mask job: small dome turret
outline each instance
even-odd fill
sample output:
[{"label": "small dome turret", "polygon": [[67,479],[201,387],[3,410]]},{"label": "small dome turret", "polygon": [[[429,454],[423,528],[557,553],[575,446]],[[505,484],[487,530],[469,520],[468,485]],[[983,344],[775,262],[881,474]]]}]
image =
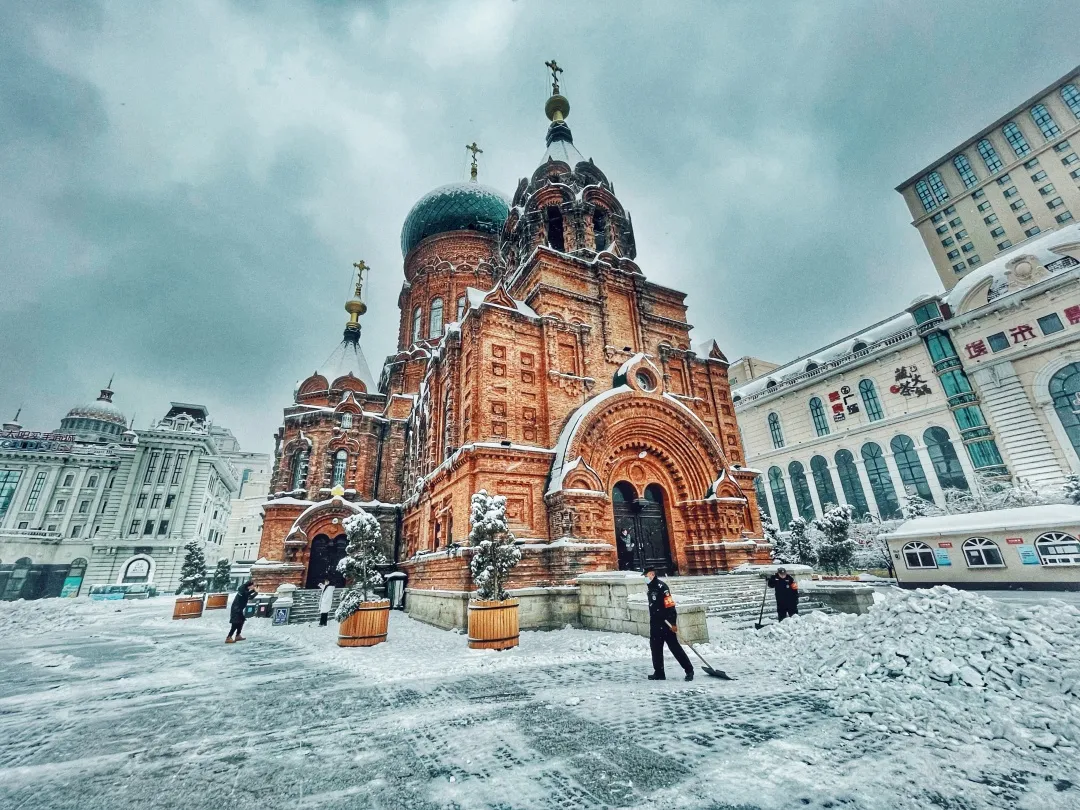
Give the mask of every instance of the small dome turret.
[{"label": "small dome turret", "polygon": [[127,427],[127,421],[124,415],[112,401],[113,393],[110,385],[102,389],[96,401],[73,407],[61,421],[60,431],[76,434],[78,441],[105,442],[120,437]]}]

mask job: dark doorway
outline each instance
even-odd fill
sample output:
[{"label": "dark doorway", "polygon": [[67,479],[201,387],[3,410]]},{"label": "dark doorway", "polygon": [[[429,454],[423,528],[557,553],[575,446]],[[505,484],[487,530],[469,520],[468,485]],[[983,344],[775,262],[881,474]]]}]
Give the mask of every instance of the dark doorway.
[{"label": "dark doorway", "polygon": [[336,587],[342,587],[346,584],[344,578],[337,570],[337,564],[345,555],[347,540],[346,536],[340,535],[332,539],[324,535],[318,535],[312,542],[307,576],[306,587],[310,589],[319,587],[324,577],[328,577],[332,585]]},{"label": "dark doorway", "polygon": [[637,498],[632,485],[627,482],[618,482],[612,492],[620,570],[642,570],[647,566],[655,568],[659,575],[675,573],[675,567],[671,557],[663,501],[663,490],[656,484],[647,485],[643,498]]}]

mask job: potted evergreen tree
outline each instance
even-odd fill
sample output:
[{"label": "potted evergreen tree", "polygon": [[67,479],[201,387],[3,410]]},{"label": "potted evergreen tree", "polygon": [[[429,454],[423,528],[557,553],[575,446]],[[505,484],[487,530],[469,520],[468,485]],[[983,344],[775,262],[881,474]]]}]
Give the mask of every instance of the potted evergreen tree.
[{"label": "potted evergreen tree", "polygon": [[185,557],[180,574],[180,582],[177,592],[173,618],[178,619],[192,618],[201,616],[203,611],[203,592],[206,586],[206,564],[204,552],[198,540],[193,539],[185,545]]},{"label": "potted evergreen tree", "polygon": [[228,559],[220,558],[211,578],[209,590],[206,600],[205,609],[223,609],[227,606],[229,585],[231,580],[231,564]]},{"label": "potted evergreen tree", "polygon": [[339,563],[337,569],[346,579],[349,589],[340,601],[334,618],[339,622],[338,646],[359,647],[373,646],[386,640],[390,603],[388,599],[377,599],[374,590],[384,579],[376,566],[388,564],[379,547],[381,532],[377,520],[370,514],[362,510],[342,521],[347,537],[346,555]]},{"label": "potted evergreen tree", "polygon": [[468,645],[474,649],[506,649],[517,646],[519,641],[519,601],[510,597],[505,586],[513,569],[521,559],[521,551],[517,547],[506,517],[506,497],[499,495],[489,495],[484,489],[472,496],[471,503],[469,544],[475,550],[469,566],[476,589],[468,605]]}]

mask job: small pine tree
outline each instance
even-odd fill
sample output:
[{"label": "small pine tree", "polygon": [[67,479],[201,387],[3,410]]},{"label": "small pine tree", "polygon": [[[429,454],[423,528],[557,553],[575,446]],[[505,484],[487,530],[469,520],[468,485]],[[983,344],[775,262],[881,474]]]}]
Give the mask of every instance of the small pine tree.
[{"label": "small pine tree", "polygon": [[205,590],[207,573],[205,556],[201,543],[194,539],[185,544],[185,558],[181,569],[179,586],[176,594],[183,594],[192,595],[196,592],[201,592]]},{"label": "small pine tree", "polygon": [[851,506],[846,504],[833,507],[826,511],[820,519],[814,521],[814,526],[820,533],[820,538],[816,549],[818,564],[828,572],[839,575],[841,569],[850,570],[854,562],[856,543],[850,536],[854,511]]},{"label": "small pine tree", "polygon": [[813,566],[816,562],[816,557],[813,539],[810,534],[810,528],[805,518],[800,516],[793,519],[789,524],[789,535],[786,542],[785,554],[794,559],[784,560],[787,562]]},{"label": "small pine tree", "polygon": [[384,581],[376,566],[389,564],[379,548],[381,532],[378,522],[372,515],[361,509],[358,513],[345,519],[342,524],[347,536],[346,556],[339,561],[337,569],[346,579],[351,589],[343,596],[335,613],[335,620],[342,622],[359,610],[362,604],[374,600],[374,589]]},{"label": "small pine tree", "polygon": [[771,556],[775,562],[792,563],[794,559],[789,559],[789,553],[786,542],[782,536],[777,526],[769,515],[759,505],[759,515],[762,527],[763,540],[772,545]]},{"label": "small pine tree", "polygon": [[227,592],[231,578],[231,564],[229,560],[225,558],[220,558],[217,563],[211,579],[210,588],[210,592],[215,593],[222,593]]},{"label": "small pine tree", "polygon": [[510,530],[506,516],[506,498],[500,495],[490,496],[484,489],[472,496],[470,520],[472,528],[468,537],[469,543],[475,550],[470,566],[473,579],[477,587],[475,598],[479,600],[503,601],[509,598],[504,586],[511,572],[521,558],[521,551],[516,547],[514,536]]},{"label": "small pine tree", "polygon": [[1070,504],[1080,505],[1080,475],[1074,474],[1069,474],[1062,486],[1062,491],[1065,501]]}]

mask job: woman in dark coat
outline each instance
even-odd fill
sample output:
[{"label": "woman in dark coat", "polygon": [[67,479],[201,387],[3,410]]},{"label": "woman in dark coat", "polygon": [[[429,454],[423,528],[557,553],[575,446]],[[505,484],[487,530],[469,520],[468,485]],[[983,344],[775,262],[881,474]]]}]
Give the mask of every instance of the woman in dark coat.
[{"label": "woman in dark coat", "polygon": [[244,613],[249,601],[256,596],[257,592],[252,581],[248,580],[240,586],[232,602],[230,618],[231,625],[230,630],[226,639],[226,643],[232,643],[245,640],[241,633],[245,618]]}]

